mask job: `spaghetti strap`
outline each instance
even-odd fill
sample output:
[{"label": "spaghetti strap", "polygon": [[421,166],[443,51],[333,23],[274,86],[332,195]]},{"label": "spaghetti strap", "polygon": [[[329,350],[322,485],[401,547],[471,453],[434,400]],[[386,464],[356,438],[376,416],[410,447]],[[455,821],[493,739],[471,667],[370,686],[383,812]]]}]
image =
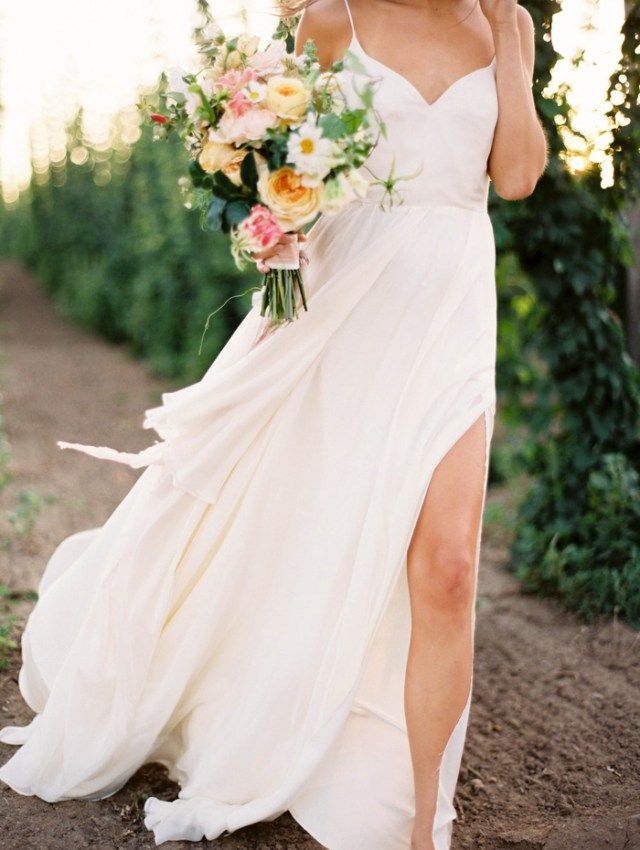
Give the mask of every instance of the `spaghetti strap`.
[{"label": "spaghetti strap", "polygon": [[352,14],[349,3],[349,0],[344,0],[344,4],[346,9],[350,24],[352,35],[353,38],[357,40],[357,36],[356,33]]}]

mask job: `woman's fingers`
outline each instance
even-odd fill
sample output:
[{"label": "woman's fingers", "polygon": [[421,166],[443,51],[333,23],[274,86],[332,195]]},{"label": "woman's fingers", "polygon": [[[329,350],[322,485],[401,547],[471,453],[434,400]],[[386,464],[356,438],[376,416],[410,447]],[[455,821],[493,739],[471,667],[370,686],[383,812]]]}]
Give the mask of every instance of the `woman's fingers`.
[{"label": "woman's fingers", "polygon": [[265,260],[261,259],[258,259],[256,265],[258,271],[262,274],[267,274],[270,269]]},{"label": "woman's fingers", "polygon": [[300,238],[300,233],[285,233],[280,238],[276,244],[270,248],[260,252],[254,252],[258,270],[263,273],[275,268],[286,269],[295,269],[300,267],[301,252],[300,249],[300,243],[306,241],[306,237]]},{"label": "woman's fingers", "polygon": [[[256,260],[267,260],[282,254],[286,254],[290,255],[290,250],[292,246],[297,246],[298,242],[302,242],[306,241],[306,236],[301,233],[284,233],[273,246],[259,251],[254,251],[253,255]],[[260,267],[258,267],[261,272],[262,270]]]},{"label": "woman's fingers", "polygon": [[[292,233],[285,233],[280,237],[276,243],[268,248],[258,251],[253,252],[254,257],[264,259],[274,254],[283,246],[292,244],[296,241],[296,237],[300,234]],[[307,238],[303,236],[303,242]]]}]

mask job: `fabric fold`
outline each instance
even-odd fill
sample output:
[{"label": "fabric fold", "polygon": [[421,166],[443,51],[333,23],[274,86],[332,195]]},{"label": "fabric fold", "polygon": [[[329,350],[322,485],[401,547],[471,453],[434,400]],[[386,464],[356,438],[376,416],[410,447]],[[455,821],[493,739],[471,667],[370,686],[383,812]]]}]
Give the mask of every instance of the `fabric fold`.
[{"label": "fabric fold", "polygon": [[[174,802],[147,800],[145,822],[160,841],[214,837],[289,810],[333,850],[399,850],[406,847],[413,813],[411,770],[402,706],[402,682],[410,622],[405,574],[406,550],[431,474],[452,443],[494,402],[495,294],[491,286],[494,256],[487,217],[466,209],[401,208],[384,219],[376,208],[358,207],[336,221],[321,223],[310,236],[309,314],[260,341],[261,321],[253,309],[200,382],[165,397],[144,419],[162,438],[138,454],[81,446],[89,454],[146,469],[104,526],[64,540],[53,555],[41,582],[41,596],[24,633],[20,689],[38,717],[30,727],[2,729],[0,737],[22,745],[0,771],[0,779],[18,791],[51,801],[72,798],[100,799],[116,792],[143,763],[159,761],[182,787]],[[437,822],[437,850],[446,849],[454,812],[452,800],[466,726],[466,713],[446,750]],[[371,809],[368,818],[348,816],[342,802],[348,786],[350,807]],[[382,774],[367,761],[383,751],[388,769]],[[357,709],[360,700],[373,709],[364,717]]]},{"label": "fabric fold", "polygon": [[59,441],[59,448],[78,451],[96,458],[118,462],[136,469],[159,463],[171,472],[175,486],[214,504],[226,480],[280,408],[284,400],[319,356],[331,338],[384,270],[393,271],[396,260],[415,231],[430,214],[428,209],[412,207],[391,214],[388,229],[370,247],[349,249],[345,234],[366,231],[372,208],[355,206],[346,217],[342,261],[329,272],[323,259],[321,233],[327,222],[321,219],[316,226],[318,234],[310,234],[308,296],[309,312],[254,346],[248,341],[255,335],[257,306],[251,310],[236,333],[246,340],[244,352],[234,360],[215,361],[201,381],[174,392],[162,394],[162,405],[145,411],[143,428],[156,430],[161,440],[137,453],[122,452],[111,448]]}]

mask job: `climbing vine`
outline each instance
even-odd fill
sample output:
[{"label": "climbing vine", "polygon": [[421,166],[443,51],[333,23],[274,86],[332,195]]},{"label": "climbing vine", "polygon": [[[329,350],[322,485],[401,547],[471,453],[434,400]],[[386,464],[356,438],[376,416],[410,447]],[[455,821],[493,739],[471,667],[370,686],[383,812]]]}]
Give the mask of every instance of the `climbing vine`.
[{"label": "climbing vine", "polygon": [[531,0],[526,4],[537,23],[538,43],[536,94],[549,143],[550,163],[534,195],[523,204],[509,205],[496,200],[494,205],[503,251],[513,248],[536,293],[535,317],[526,343],[529,356],[541,358],[546,366],[533,401],[522,402],[525,418],[529,410],[532,442],[526,463],[534,481],[519,506],[516,532],[511,553],[511,566],[528,590],[560,596],[568,606],[587,618],[617,614],[640,627],[640,372],[627,353],[622,320],[613,309],[630,255],[623,215],[624,207],[640,189],[638,146],[637,31],[638,2],[634,4],[625,26],[624,56],[621,67],[611,80],[611,93],[616,92],[612,148],[617,183],[603,189],[597,168],[575,176],[565,167],[561,129],[569,114],[562,93],[552,99],[542,97],[555,58],[549,36],[552,16],[559,6],[554,0]]}]

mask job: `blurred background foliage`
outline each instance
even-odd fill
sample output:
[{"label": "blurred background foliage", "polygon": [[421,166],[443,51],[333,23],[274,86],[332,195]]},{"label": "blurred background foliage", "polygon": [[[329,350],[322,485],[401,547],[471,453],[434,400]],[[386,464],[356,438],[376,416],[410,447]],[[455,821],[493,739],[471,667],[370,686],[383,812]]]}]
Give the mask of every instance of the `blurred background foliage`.
[{"label": "blurred background foliage", "polygon": [[[610,83],[611,114],[607,155],[616,179],[605,185],[598,165],[578,171],[569,167],[565,142],[571,109],[563,89],[549,96],[550,70],[557,59],[550,38],[551,20],[559,5],[555,0],[525,0],[535,20],[538,43],[535,94],[549,142],[550,164],[533,197],[515,205],[491,196],[490,208],[496,234],[499,307],[498,369],[499,423],[492,453],[491,482],[502,486],[515,506],[509,526],[510,566],[527,591],[557,596],[586,619],[616,615],[640,628],[640,371],[627,352],[625,282],[631,255],[626,215],[640,193],[640,117],[638,111],[639,2],[628,3],[622,61]],[[224,241],[200,229],[198,217],[185,211],[177,183],[185,165],[183,152],[173,145],[153,143],[147,130],[133,147],[105,153],[82,141],[88,153],[82,164],[65,161],[36,178],[18,202],[0,214],[0,253],[18,258],[34,271],[65,316],[112,341],[124,344],[156,371],[180,383],[199,379],[248,308],[248,296],[233,300],[214,317],[200,356],[198,349],[206,315],[230,296],[246,290],[256,279],[236,272]],[[80,118],[70,138],[82,136]]]},{"label": "blurred background foliage", "polygon": [[[640,111],[638,103],[637,69],[640,40],[640,3],[628,3],[620,68],[611,77],[609,91],[611,133],[608,152],[615,166],[614,180],[604,187],[597,167],[576,174],[566,167],[564,136],[568,113],[562,92],[552,99],[543,97],[555,56],[549,35],[550,18],[559,5],[551,0],[531,0],[527,5],[536,20],[538,36],[536,98],[549,141],[550,163],[535,193],[524,204],[495,204],[494,213],[499,225],[499,251],[515,254],[530,286],[529,299],[510,301],[521,318],[518,341],[508,353],[503,346],[499,373],[516,377],[502,386],[515,401],[514,420],[527,424],[522,459],[529,481],[518,507],[510,564],[528,590],[559,596],[584,618],[618,615],[640,628],[640,494],[638,472],[640,461],[640,372],[627,351],[625,283],[632,254],[626,213],[638,198],[640,167]],[[519,358],[542,368],[526,370]]]},{"label": "blurred background foliage", "polygon": [[[65,316],[111,341],[126,344],[133,354],[144,359],[154,372],[182,381],[198,380],[247,309],[248,297],[233,300],[213,318],[198,354],[206,316],[229,297],[247,289],[257,279],[238,273],[230,256],[226,238],[201,229],[197,215],[186,212],[177,181],[185,170],[185,155],[177,140],[155,145],[147,128],[126,157],[114,152],[91,151],[83,165],[64,164],[43,177],[36,177],[18,204],[0,217],[0,253],[22,259],[51,294],[55,304]],[[109,180],[94,179],[108,168]]]}]

